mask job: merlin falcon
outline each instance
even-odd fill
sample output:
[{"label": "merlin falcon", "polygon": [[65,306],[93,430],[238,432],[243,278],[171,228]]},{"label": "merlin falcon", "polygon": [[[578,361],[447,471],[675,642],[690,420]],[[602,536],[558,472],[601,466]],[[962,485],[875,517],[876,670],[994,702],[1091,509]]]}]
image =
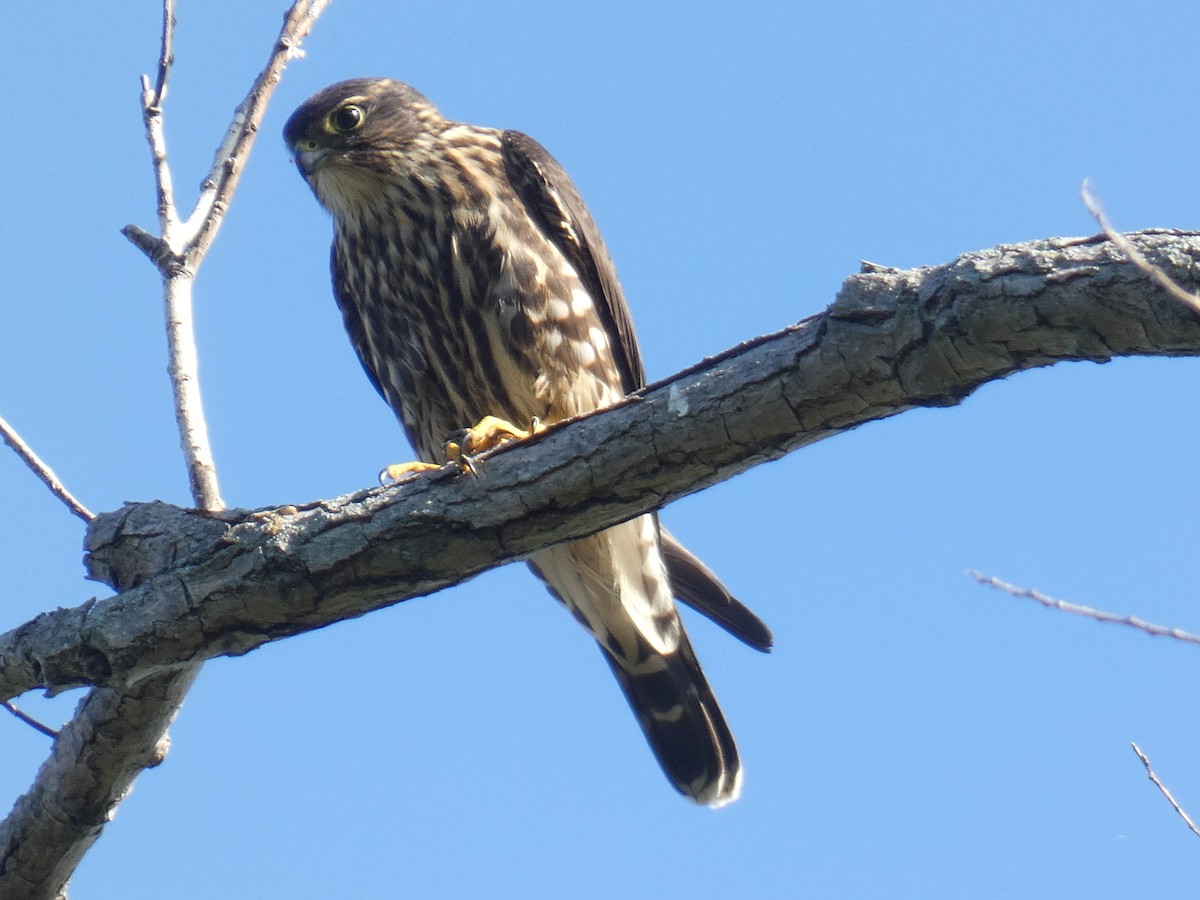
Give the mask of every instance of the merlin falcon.
[{"label": "merlin falcon", "polygon": [[[448,121],[413,87],[388,79],[354,79],[323,89],[300,106],[286,123],[284,137],[303,176],[333,219],[332,274],[334,293],[351,340],[368,376],[397,416],[419,457],[429,466],[446,462],[449,437],[463,433],[476,447],[610,405],[646,384],[643,363],[617,275],[594,222],[567,174],[540,144],[524,134]],[[713,573],[659,525],[657,514],[646,514],[585,539],[542,550],[529,558],[530,567],[598,642],[666,776],[680,792],[701,804],[717,807],[737,798],[743,776],[735,742],[680,621],[674,598],[689,604],[753,647],[769,651],[772,637],[764,624],[726,590]]]}]

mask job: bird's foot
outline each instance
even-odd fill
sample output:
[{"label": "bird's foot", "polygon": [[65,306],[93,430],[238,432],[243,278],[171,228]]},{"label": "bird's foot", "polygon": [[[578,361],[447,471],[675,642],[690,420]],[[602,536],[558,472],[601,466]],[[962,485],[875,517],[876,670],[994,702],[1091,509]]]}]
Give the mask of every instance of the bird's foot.
[{"label": "bird's foot", "polygon": [[447,440],[445,446],[447,459],[456,464],[462,472],[470,471],[474,476],[478,474],[473,456],[497,447],[512,440],[524,439],[545,429],[538,418],[533,419],[528,430],[520,428],[507,421],[488,414],[474,426],[452,434]]},{"label": "bird's foot", "polygon": [[[478,477],[474,456],[513,440],[523,439],[546,429],[539,419],[534,418],[528,430],[520,428],[507,421],[488,414],[474,426],[454,433],[445,441],[445,452],[447,461],[456,465],[462,473],[469,472]],[[408,474],[440,469],[440,464],[414,461],[386,466],[379,474],[381,484],[392,484]]]},{"label": "bird's foot", "polygon": [[385,467],[379,474],[379,480],[381,484],[391,484],[399,480],[405,475],[413,473],[439,469],[440,465],[417,461],[394,464]]}]

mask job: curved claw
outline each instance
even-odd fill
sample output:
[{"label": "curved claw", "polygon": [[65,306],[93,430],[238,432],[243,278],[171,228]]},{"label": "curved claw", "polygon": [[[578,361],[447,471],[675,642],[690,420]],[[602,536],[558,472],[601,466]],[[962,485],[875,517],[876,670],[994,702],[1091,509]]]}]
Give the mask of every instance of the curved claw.
[{"label": "curved claw", "polygon": [[473,456],[492,449],[512,440],[524,439],[544,429],[539,419],[534,418],[528,431],[498,417],[489,415],[482,418],[475,426],[455,432],[446,439],[445,448],[447,460],[454,463],[464,472],[468,471],[478,478],[478,471]]},{"label": "curved claw", "polygon": [[381,484],[388,485],[400,480],[403,476],[412,473],[440,469],[439,465],[423,462],[414,461],[410,462],[389,465],[380,472],[378,477]]}]

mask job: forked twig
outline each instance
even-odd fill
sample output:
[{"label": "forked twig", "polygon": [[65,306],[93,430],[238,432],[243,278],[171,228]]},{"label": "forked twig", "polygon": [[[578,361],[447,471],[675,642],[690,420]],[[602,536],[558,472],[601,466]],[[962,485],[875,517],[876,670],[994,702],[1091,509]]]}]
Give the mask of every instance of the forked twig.
[{"label": "forked twig", "polygon": [[974,570],[968,570],[968,575],[983,584],[1000,590],[1013,596],[1033,600],[1044,606],[1064,612],[1083,616],[1101,622],[1125,625],[1155,636],[1167,637],[1189,643],[1200,644],[1200,635],[1189,633],[1177,628],[1170,628],[1147,622],[1131,615],[1121,616],[1104,611],[1056,599],[1033,589],[1021,588]]},{"label": "forked twig", "polygon": [[1135,742],[1130,745],[1142,763],[1149,778],[1156,786],[1193,833],[1200,838],[1200,831],[1187,814],[1176,801],[1171,793],[1159,779],[1152,769],[1148,759]]},{"label": "forked twig", "polygon": [[155,167],[162,235],[157,237],[136,226],[127,226],[123,231],[155,264],[168,277],[177,269],[195,270],[215,237],[242,172],[269,100],[287,62],[300,54],[299,47],[329,0],[297,0],[285,15],[283,26],[267,65],[257,76],[247,95],[237,108],[228,130],[216,151],[213,165],[203,180],[196,204],[186,219],[180,218],[174,202],[162,123],[162,104],[165,97],[173,58],[174,2],[167,0],[164,4],[163,33],[156,81],[152,86],[148,75],[142,78],[142,109]]},{"label": "forked twig", "polygon": [[[51,753],[31,786],[0,825],[0,897],[45,900],[63,895],[64,885],[143,769],[161,762],[166,745],[164,737],[200,667],[200,662],[189,662],[121,687],[93,688],[55,740]],[[143,116],[154,162],[161,232],[157,237],[131,225],[124,232],[154,263],[162,275],[176,415],[196,506],[211,510],[222,508],[200,403],[191,320],[191,289],[197,268],[223,216],[265,106],[285,63],[291,58],[327,0],[296,0],[287,14],[267,65],[235,117],[234,141],[227,135],[196,210],[185,226],[176,213],[162,127],[162,106],[171,72],[175,0],[164,0],[163,33],[156,80],[142,79]]]},{"label": "forked twig", "polygon": [[94,514],[75,498],[63,485],[51,468],[45,464],[3,417],[0,417],[0,437],[24,461],[27,466],[46,486],[54,495],[66,505],[71,512],[86,522],[94,519]]},{"label": "forked twig", "polygon": [[130,224],[122,232],[150,258],[163,276],[169,363],[176,419],[194,501],[200,509],[219,510],[224,508],[205,420],[197,372],[198,360],[195,347],[192,285],[198,268],[217,233],[238,182],[269,99],[287,62],[298,53],[298,47],[329,0],[299,0],[290,8],[269,60],[236,111],[191,214],[184,221],[176,207],[163,127],[163,106],[173,60],[174,0],[165,0],[157,79],[152,85],[148,75],[142,78],[142,111],[155,174],[160,237]]}]

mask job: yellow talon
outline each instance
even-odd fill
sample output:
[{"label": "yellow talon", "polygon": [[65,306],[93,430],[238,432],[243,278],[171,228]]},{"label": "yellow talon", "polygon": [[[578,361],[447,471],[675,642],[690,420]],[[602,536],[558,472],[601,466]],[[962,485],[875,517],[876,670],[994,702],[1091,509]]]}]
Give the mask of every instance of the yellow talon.
[{"label": "yellow talon", "polygon": [[[528,430],[522,429],[499,417],[487,415],[473,427],[456,432],[449,437],[444,445],[447,461],[455,464],[461,472],[469,472],[478,478],[478,472],[473,456],[495,448],[509,441],[527,438],[544,430],[545,426],[535,416]],[[379,474],[381,484],[390,484],[411,473],[440,469],[438,464],[415,461],[386,466]]]},{"label": "yellow talon", "polygon": [[528,430],[522,429],[507,421],[488,414],[474,426],[453,434],[446,442],[445,447],[447,459],[457,464],[462,472],[470,471],[474,475],[479,476],[473,458],[478,454],[495,448],[509,441],[527,438],[545,429],[538,418],[534,418]]},{"label": "yellow talon", "polygon": [[394,464],[385,467],[379,474],[379,480],[381,484],[390,484],[396,482],[405,475],[413,473],[437,469],[441,467],[435,464],[417,461]]},{"label": "yellow talon", "polygon": [[462,453],[476,454],[496,447],[510,440],[528,438],[539,425],[536,419],[531,430],[524,430],[507,421],[488,414],[473,427],[458,433],[448,444],[456,442]]}]

